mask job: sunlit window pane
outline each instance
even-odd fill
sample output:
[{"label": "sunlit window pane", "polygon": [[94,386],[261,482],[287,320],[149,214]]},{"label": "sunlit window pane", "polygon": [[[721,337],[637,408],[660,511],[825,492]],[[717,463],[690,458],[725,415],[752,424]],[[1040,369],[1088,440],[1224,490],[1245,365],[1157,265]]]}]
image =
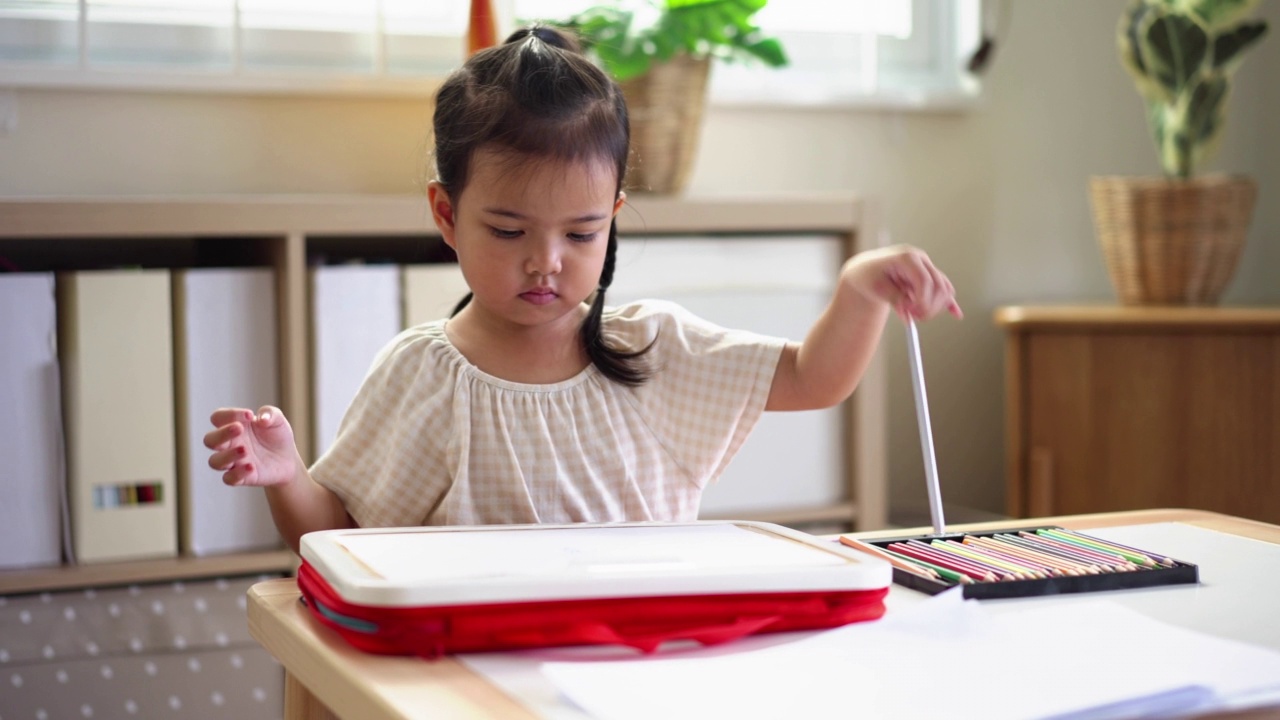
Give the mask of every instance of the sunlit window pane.
[{"label": "sunlit window pane", "polygon": [[240,0],[242,68],[250,72],[262,69],[326,70],[347,73],[372,73],[375,69],[375,34],[377,26],[376,4],[371,0]]},{"label": "sunlit window pane", "polygon": [[830,34],[872,34],[903,38],[910,36],[912,29],[911,0],[843,0],[837,3],[830,0],[776,0],[767,5],[754,17],[760,26],[771,33],[788,32],[806,32]]},{"label": "sunlit window pane", "polygon": [[74,0],[0,0],[0,61],[13,61],[25,63],[74,64],[79,60],[78,39],[78,2]]},{"label": "sunlit window pane", "polygon": [[412,34],[442,36],[460,36],[465,33],[468,19],[469,3],[464,1],[449,1],[425,2],[421,0],[383,0],[383,13],[388,30],[401,34]]},{"label": "sunlit window pane", "polygon": [[196,25],[219,26],[231,25],[234,5],[230,0],[88,0],[88,16],[90,23],[105,23],[167,25]]},{"label": "sunlit window pane", "polygon": [[[514,0],[514,13],[516,18],[524,20],[562,20],[589,8],[603,3],[590,0]],[[639,4],[633,1],[632,5]]]},{"label": "sunlit window pane", "polygon": [[376,22],[376,4],[370,0],[240,0],[241,25],[245,28],[268,28],[275,29],[373,32]]},{"label": "sunlit window pane", "polygon": [[89,0],[87,36],[89,65],[137,65],[209,69],[226,68],[231,65],[234,10],[233,0]]},{"label": "sunlit window pane", "polygon": [[[911,0],[773,0],[755,15],[756,22],[769,32],[815,32],[833,34],[877,34],[903,38],[911,35]],[[602,3],[597,0],[514,0],[515,16],[522,19],[562,19]],[[651,8],[651,0],[622,0],[621,6],[638,10]]]},{"label": "sunlit window pane", "polygon": [[465,45],[463,41],[467,23],[469,2],[423,2],[419,0],[383,0],[385,60],[388,74],[399,76],[441,75],[458,66],[465,58]]}]

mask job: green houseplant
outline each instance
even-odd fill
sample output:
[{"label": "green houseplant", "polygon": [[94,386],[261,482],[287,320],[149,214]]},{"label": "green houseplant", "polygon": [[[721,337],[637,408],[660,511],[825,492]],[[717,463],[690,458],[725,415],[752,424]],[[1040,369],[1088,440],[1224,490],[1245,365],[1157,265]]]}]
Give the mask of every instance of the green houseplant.
[{"label": "green houseplant", "polygon": [[586,9],[566,19],[544,21],[576,31],[585,47],[620,84],[628,102],[632,125],[633,159],[629,185],[634,189],[660,193],[678,192],[686,185],[701,126],[711,60],[759,62],[774,68],[788,62],[780,41],[764,35],[754,23],[753,16],[767,4],[767,0],[616,0]]},{"label": "green houseplant", "polygon": [[1222,135],[1232,74],[1239,66],[1244,52],[1261,40],[1268,30],[1266,22],[1248,18],[1258,0],[1132,0],[1120,19],[1116,38],[1122,63],[1134,79],[1147,107],[1147,118],[1165,176],[1160,178],[1092,177],[1090,187],[1098,235],[1114,285],[1125,304],[1214,304],[1229,281],[1239,259],[1258,191],[1252,178],[1235,175],[1196,176],[1196,168],[1213,153]]}]

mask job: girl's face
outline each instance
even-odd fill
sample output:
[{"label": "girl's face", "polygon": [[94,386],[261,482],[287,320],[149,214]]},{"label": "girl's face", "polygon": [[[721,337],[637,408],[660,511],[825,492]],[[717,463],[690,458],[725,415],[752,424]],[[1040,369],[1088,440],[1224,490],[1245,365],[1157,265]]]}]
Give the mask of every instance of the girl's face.
[{"label": "girl's face", "polygon": [[444,239],[456,252],[461,270],[475,297],[467,310],[488,315],[487,319],[531,327],[570,317],[576,328],[581,305],[597,288],[606,253],[609,226],[625,199],[616,192],[616,169],[610,162],[571,162],[518,156],[481,148],[471,158],[468,182],[459,197],[451,198],[433,181],[428,190],[430,205]]}]

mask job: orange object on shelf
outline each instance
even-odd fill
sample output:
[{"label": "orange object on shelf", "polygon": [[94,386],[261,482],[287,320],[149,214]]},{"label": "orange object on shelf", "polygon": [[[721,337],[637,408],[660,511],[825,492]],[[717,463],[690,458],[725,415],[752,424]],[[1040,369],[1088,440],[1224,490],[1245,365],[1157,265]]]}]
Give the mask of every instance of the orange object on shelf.
[{"label": "orange object on shelf", "polygon": [[467,35],[468,45],[467,53],[468,57],[479,51],[497,44],[497,38],[496,19],[491,0],[471,0]]}]

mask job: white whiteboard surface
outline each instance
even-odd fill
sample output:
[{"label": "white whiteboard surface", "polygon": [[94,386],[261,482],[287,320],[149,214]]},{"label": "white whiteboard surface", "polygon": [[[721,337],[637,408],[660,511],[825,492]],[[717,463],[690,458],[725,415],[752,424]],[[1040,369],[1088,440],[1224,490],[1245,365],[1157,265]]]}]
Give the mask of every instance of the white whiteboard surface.
[{"label": "white whiteboard surface", "polygon": [[304,535],[300,553],[348,603],[383,606],[433,606],[490,602],[640,597],[669,595],[875,589],[889,586],[890,567],[878,559],[769,523],[723,522],[635,523],[407,528],[323,531]]}]

